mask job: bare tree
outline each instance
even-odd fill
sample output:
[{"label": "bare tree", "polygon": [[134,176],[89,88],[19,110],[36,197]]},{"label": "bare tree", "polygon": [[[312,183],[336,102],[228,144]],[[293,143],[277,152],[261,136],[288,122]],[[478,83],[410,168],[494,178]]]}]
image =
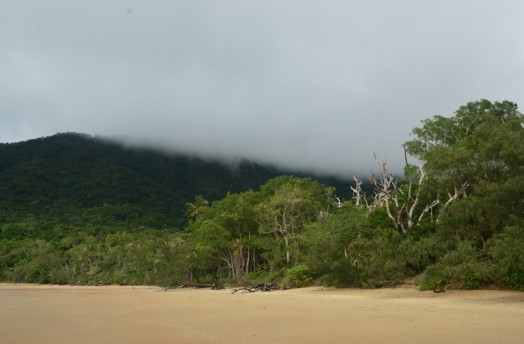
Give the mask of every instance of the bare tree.
[{"label": "bare tree", "polygon": [[370,183],[374,188],[375,194],[374,207],[380,207],[384,206],[388,217],[392,222],[395,228],[396,229],[401,232],[406,232],[406,225],[403,218],[408,205],[409,197],[401,200],[401,196],[404,192],[398,187],[398,182],[394,175],[387,170],[387,162],[385,158],[383,162],[379,161],[375,154],[373,155],[381,173],[377,176],[374,171],[371,171]]},{"label": "bare tree", "polygon": [[[375,191],[375,195],[373,207],[385,207],[388,218],[390,219],[396,230],[402,233],[406,233],[408,229],[421,222],[426,214],[441,203],[440,195],[426,205],[416,218],[415,213],[420,206],[421,194],[422,189],[427,177],[423,164],[407,177],[407,182],[403,185],[399,185],[399,181],[387,168],[387,160],[379,161],[374,153],[374,157],[380,171],[378,175],[372,171],[370,181]],[[445,208],[451,203],[465,193],[468,183],[465,183],[459,187],[455,187],[453,193],[448,192],[447,199],[441,208],[437,221]],[[413,169],[413,166],[406,165],[406,170]],[[354,192],[359,190],[357,188]]]},{"label": "bare tree", "polygon": [[366,198],[365,197],[365,195],[362,190],[362,181],[354,177],[355,183],[355,187],[350,187],[353,192],[353,199],[355,199],[355,205],[360,207],[362,199]]}]

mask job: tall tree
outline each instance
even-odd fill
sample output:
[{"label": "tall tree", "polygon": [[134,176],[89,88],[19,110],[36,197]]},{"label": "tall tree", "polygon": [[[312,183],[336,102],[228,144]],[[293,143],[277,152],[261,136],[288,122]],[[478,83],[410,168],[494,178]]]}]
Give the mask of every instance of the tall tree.
[{"label": "tall tree", "polygon": [[310,179],[304,178],[297,178],[289,176],[285,176],[275,178],[264,185],[261,189],[268,197],[258,208],[258,216],[260,224],[260,233],[274,235],[276,239],[280,239],[284,242],[285,258],[285,262],[288,267],[293,263],[295,265],[299,262],[300,250],[298,243],[298,237],[302,230],[305,223],[310,222],[317,218],[326,207],[327,202],[331,200],[333,190],[330,189]]},{"label": "tall tree", "polygon": [[188,230],[194,233],[192,239],[195,246],[196,259],[201,268],[215,270],[211,273],[215,274],[225,267],[229,278],[239,278],[256,269],[256,250],[255,239],[258,234],[254,211],[258,196],[255,192],[249,191],[241,194],[229,194],[222,200],[213,202],[206,212],[197,218],[195,222],[190,224]]},{"label": "tall tree", "polygon": [[511,215],[521,217],[524,210],[524,173],[524,116],[518,112],[517,105],[508,101],[498,102],[491,102],[487,100],[479,100],[460,107],[452,117],[435,116],[431,119],[423,121],[423,126],[413,130],[415,138],[405,144],[407,151],[412,155],[424,163],[424,168],[428,176],[425,191],[427,197],[437,199],[449,194],[451,199],[457,199],[456,195],[461,191],[462,197],[445,211],[440,207],[441,217],[447,217],[448,224],[457,227],[475,229],[476,239],[483,241],[494,233],[500,231],[511,219]]}]

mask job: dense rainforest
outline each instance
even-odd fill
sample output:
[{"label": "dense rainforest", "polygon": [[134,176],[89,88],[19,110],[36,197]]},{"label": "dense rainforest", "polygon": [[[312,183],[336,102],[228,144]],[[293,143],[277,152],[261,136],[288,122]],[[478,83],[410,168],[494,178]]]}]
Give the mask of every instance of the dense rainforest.
[{"label": "dense rainforest", "polygon": [[[270,179],[288,172],[301,177],[309,174],[295,171],[287,171],[268,165],[263,165],[245,160],[225,163],[219,160],[206,159],[195,156],[163,152],[157,150],[125,146],[109,139],[74,133],[64,133],[48,137],[10,144],[0,144],[0,220],[2,224],[27,222],[37,224],[38,228],[53,232],[57,225],[78,227],[103,226],[126,229],[144,227],[159,229],[168,228],[183,228],[187,223],[184,206],[198,194],[211,201],[223,198],[229,192],[235,193],[257,188]],[[345,181],[331,177],[314,177],[340,190],[345,197],[350,197],[349,187]],[[24,230],[29,230],[29,226],[23,226],[17,233],[22,236]]]},{"label": "dense rainforest", "polygon": [[392,286],[414,277],[421,289],[470,288],[498,287],[524,290],[524,117],[513,102],[480,100],[463,105],[450,117],[434,116],[412,131],[412,139],[404,144],[407,162],[402,176],[388,170],[387,162],[377,159],[374,173],[353,183],[279,170],[245,161],[232,166],[185,156],[176,156],[144,149],[130,148],[84,135],[65,134],[13,144],[0,145],[0,281],[72,284],[80,283],[173,285],[217,281],[234,284],[247,280],[257,283],[277,281],[283,286],[298,287],[313,284],[370,287]]}]

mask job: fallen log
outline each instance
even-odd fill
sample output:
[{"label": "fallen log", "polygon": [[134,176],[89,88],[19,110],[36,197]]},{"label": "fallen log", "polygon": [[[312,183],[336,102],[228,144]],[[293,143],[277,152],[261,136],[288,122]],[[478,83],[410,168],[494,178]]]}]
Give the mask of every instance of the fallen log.
[{"label": "fallen log", "polygon": [[197,283],[195,284],[186,284],[178,286],[176,289],[191,288],[199,289],[200,288],[212,288],[213,284]]},{"label": "fallen log", "polygon": [[165,287],[160,290],[165,292],[169,290],[175,289],[194,288],[196,289],[209,288],[213,290],[220,290],[226,288],[222,284],[217,281],[210,284],[208,283],[197,283],[185,284],[174,287]]},{"label": "fallen log", "polygon": [[280,289],[279,285],[275,282],[266,283],[262,283],[257,285],[253,285],[253,284],[247,281],[243,283],[242,287],[233,289],[232,294],[240,291],[244,293],[250,292],[248,293],[250,293],[258,291],[266,292]]}]

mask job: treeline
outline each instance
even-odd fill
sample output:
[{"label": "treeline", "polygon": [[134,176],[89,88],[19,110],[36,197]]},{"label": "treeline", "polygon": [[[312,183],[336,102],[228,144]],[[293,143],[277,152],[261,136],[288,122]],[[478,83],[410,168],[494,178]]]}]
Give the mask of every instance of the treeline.
[{"label": "treeline", "polygon": [[150,284],[167,286],[194,282],[209,283],[216,280],[233,284],[248,280],[254,283],[278,281],[284,286],[297,287],[312,284],[371,287],[393,286],[416,276],[421,289],[476,288],[491,286],[524,290],[524,117],[513,103],[482,100],[460,107],[452,117],[436,116],[423,122],[422,126],[413,130],[414,139],[404,145],[406,152],[420,163],[406,166],[403,176],[395,176],[388,170],[386,162],[378,159],[376,171],[370,178],[373,191],[363,189],[360,183],[352,186],[353,197],[344,201],[336,196],[335,189],[311,178],[280,176],[265,182],[259,189],[231,193],[211,202],[204,195],[197,195],[182,208],[189,221],[182,231],[173,228],[160,230],[146,227],[123,231],[115,226],[89,225],[51,225],[47,237],[39,235],[38,225],[30,222],[5,223],[0,226],[0,279],[4,281],[54,283]]}]

